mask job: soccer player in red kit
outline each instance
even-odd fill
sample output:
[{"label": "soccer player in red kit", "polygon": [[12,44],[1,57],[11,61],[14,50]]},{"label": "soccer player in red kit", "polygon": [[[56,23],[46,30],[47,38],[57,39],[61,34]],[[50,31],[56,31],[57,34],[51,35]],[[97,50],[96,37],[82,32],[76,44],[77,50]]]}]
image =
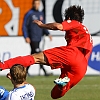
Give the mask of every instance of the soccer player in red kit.
[{"label": "soccer player in red kit", "polygon": [[39,27],[54,30],[58,30],[65,31],[65,38],[67,42],[67,46],[56,47],[51,49],[45,50],[43,52],[26,56],[21,57],[21,56],[11,59],[8,60],[3,63],[0,63],[0,68],[5,69],[10,68],[12,65],[17,64],[21,64],[26,67],[33,64],[43,64],[51,66],[52,69],[55,69],[60,68],[61,70],[61,74],[59,78],[53,81],[56,83],[56,84],[52,90],[51,93],[51,97],[54,99],[60,98],[61,97],[70,89],[74,86],[83,78],[85,74],[87,69],[88,61],[90,54],[92,50],[92,40],[90,35],[87,29],[82,23],[82,22],[84,18],[84,10],[79,6],[74,5],[65,10],[65,20],[61,23],[53,23],[43,24],[41,21],[37,20],[34,21]]}]

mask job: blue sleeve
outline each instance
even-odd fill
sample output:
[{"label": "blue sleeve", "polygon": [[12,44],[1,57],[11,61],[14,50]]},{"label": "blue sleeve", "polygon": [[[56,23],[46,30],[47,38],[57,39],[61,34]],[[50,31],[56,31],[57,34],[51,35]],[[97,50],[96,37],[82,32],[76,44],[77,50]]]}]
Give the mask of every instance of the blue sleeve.
[{"label": "blue sleeve", "polygon": [[47,29],[43,29],[43,34],[48,36],[50,34],[48,30]]},{"label": "blue sleeve", "polygon": [[28,30],[29,21],[30,17],[29,17],[31,13],[31,11],[29,11],[24,17],[24,19],[22,29],[24,38],[25,38],[29,37]]},{"label": "blue sleeve", "polygon": [[42,12],[39,13],[42,14],[43,18],[42,22],[45,23],[45,20],[44,13]]},{"label": "blue sleeve", "polygon": [[7,98],[9,94],[9,93],[4,87],[0,86],[0,100],[5,100],[5,98]]}]

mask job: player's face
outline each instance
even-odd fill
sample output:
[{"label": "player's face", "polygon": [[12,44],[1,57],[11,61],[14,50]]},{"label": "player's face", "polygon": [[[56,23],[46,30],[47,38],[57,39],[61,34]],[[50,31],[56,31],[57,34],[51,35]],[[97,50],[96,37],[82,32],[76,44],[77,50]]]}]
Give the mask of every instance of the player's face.
[{"label": "player's face", "polygon": [[40,5],[40,1],[34,1],[33,6],[34,9],[38,10]]}]

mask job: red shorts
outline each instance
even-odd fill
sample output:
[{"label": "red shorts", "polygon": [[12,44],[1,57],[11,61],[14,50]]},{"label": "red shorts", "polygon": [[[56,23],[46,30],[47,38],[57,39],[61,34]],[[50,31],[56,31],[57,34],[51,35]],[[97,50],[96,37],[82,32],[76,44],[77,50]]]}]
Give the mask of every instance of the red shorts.
[{"label": "red shorts", "polygon": [[[62,68],[61,69],[61,73],[60,77],[62,78],[66,76],[68,76],[70,78],[70,82],[66,85],[66,89],[64,88],[65,89],[60,91],[57,85],[54,87],[51,93],[52,98],[56,99],[57,98],[61,97],[62,96],[71,88],[79,82],[84,76],[86,72],[87,68],[88,60],[87,62],[87,58],[90,58],[88,57],[87,56],[85,57],[81,51],[76,47],[68,46],[61,46],[63,47],[58,47],[50,49],[43,51],[43,52],[47,58],[48,59],[48,63],[49,63],[52,69]],[[90,53],[88,53],[88,55],[89,57]]]}]

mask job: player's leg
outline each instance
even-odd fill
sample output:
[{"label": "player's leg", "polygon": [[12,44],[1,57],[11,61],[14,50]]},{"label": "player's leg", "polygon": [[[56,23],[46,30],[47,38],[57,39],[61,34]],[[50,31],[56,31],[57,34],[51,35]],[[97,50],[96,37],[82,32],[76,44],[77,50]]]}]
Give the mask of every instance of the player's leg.
[{"label": "player's leg", "polygon": [[[64,86],[59,85],[55,85],[53,89],[51,91],[51,97],[54,99],[60,98],[60,97],[64,96],[66,92],[70,89],[70,81]],[[67,77],[71,79],[70,80],[72,80],[72,78],[70,78],[74,76],[72,75],[69,76],[67,73]],[[65,75],[64,74],[64,76],[65,76]]]},{"label": "player's leg", "polygon": [[67,76],[69,79],[70,77],[70,81],[64,86],[55,85],[51,92],[51,96],[54,100],[55,99],[59,98],[65,95],[65,93],[78,83],[84,76],[86,71],[86,66],[83,71],[83,73],[82,70],[79,72],[82,72],[82,73],[79,74],[80,73],[75,74],[68,73]]},{"label": "player's leg", "polygon": [[[64,97],[64,95],[66,92],[66,87],[62,87],[62,88],[57,85],[55,85],[51,92],[51,97],[54,99],[61,98],[63,95]],[[67,84],[67,86],[68,86],[68,85]],[[67,89],[68,89],[68,88],[67,87]]]},{"label": "player's leg", "polygon": [[14,58],[12,58],[3,62],[4,63],[0,62],[0,67],[2,70],[11,68],[14,64],[20,64],[24,66],[25,67],[27,67],[33,64],[42,64],[49,65],[48,61],[47,61],[46,57],[42,51],[41,53],[37,53],[32,55],[25,56],[21,56]]},{"label": "player's leg", "polygon": [[[30,45],[31,47],[31,54],[38,53],[42,52],[41,51],[39,46],[40,42],[38,41],[32,41]],[[38,66],[40,67],[39,72],[40,75],[40,70],[41,68],[44,72],[46,76],[47,75],[46,71],[43,65],[41,64]]]},{"label": "player's leg", "polygon": [[[27,67],[33,64],[39,64],[50,65],[53,69],[53,67],[56,68],[60,68],[64,66],[61,66],[60,60],[59,57],[60,52],[59,49],[62,50],[61,51],[63,50],[61,49],[60,48],[63,48],[63,47],[58,47],[58,48],[54,48],[49,50],[46,50],[46,54],[45,51],[39,53],[31,54],[33,55],[24,56],[20,56],[13,58],[10,59],[3,62],[4,63],[0,62],[0,68],[4,70],[5,69],[9,69],[10,68],[15,64],[20,64],[24,66],[25,67]],[[67,47],[64,46],[65,49]],[[50,51],[51,53],[52,54],[49,53]],[[58,60],[59,58],[59,62]],[[53,59],[50,59],[51,58]]]},{"label": "player's leg", "polygon": [[[39,43],[38,41],[31,41],[30,46],[31,50],[31,54],[38,53],[40,52]],[[29,76],[30,74],[28,72],[30,67],[29,65],[26,69],[28,74]]]},{"label": "player's leg", "polygon": [[49,63],[47,59],[47,58],[43,52],[38,53],[32,54],[33,57],[36,65],[37,64],[49,65]]},{"label": "player's leg", "polygon": [[67,66],[65,65],[64,64],[65,68],[62,68],[60,78],[63,78],[67,76],[69,79],[70,77],[70,80],[66,85],[61,87],[62,86],[56,85],[55,85],[51,92],[51,97],[54,99],[60,98],[60,97],[64,96],[66,92],[78,83],[84,76],[86,72],[87,66],[87,61],[84,56],[80,51],[78,53],[76,50],[77,56],[74,56],[74,53],[72,56],[73,59],[69,61],[73,62],[71,64],[71,66]]}]

